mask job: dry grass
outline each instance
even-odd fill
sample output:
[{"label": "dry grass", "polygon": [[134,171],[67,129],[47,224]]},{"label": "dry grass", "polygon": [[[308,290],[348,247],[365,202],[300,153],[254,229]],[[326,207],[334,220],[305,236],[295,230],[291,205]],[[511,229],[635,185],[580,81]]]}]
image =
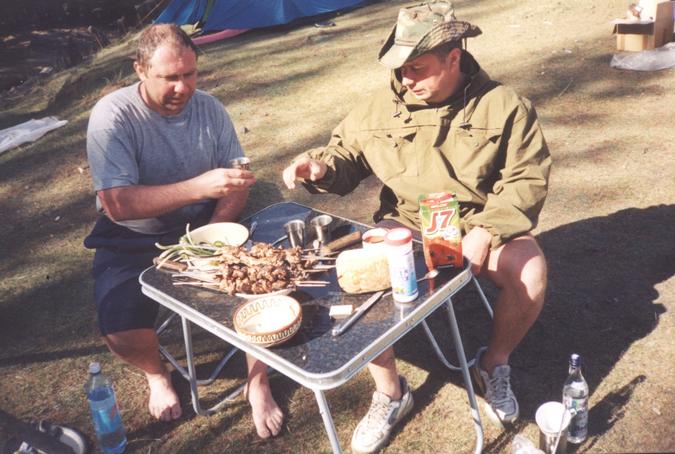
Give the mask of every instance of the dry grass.
[{"label": "dry grass", "polygon": [[[478,23],[485,34],[470,43],[470,49],[493,77],[509,84],[534,101],[555,160],[550,193],[537,233],[550,263],[550,288],[544,313],[512,359],[515,389],[521,403],[522,420],[505,432],[486,425],[486,452],[509,452],[512,436],[519,431],[535,441],[534,411],[543,401],[559,399],[569,352],[578,350],[587,360],[586,374],[591,388],[591,437],[579,452],[675,451],[673,384],[669,366],[674,363],[672,302],[673,298],[675,191],[673,184],[675,79],[671,70],[652,73],[628,73],[607,67],[615,45],[608,22],[623,13],[625,2],[619,0],[562,2],[466,0],[454,2],[459,16]],[[273,381],[274,390],[289,420],[283,435],[267,443],[256,440],[248,407],[243,401],[209,418],[195,416],[189,406],[189,391],[183,380],[175,379],[186,412],[179,421],[167,424],[152,421],[145,408],[147,396],[142,376],[113,359],[97,336],[89,270],[92,254],[80,245],[96,217],[84,146],[88,112],[103,91],[133,81],[127,43],[102,52],[94,61],[54,77],[0,114],[2,128],[44,112],[70,120],[68,125],[37,142],[0,155],[0,208],[4,229],[0,245],[4,257],[0,265],[0,408],[24,420],[44,418],[92,431],[82,389],[89,361],[101,361],[115,381],[132,452],[326,452],[330,449],[312,393],[281,377]],[[251,33],[206,47],[200,61],[202,87],[226,103],[244,147],[253,159],[258,180],[248,211],[282,200],[293,200],[367,222],[376,203],[377,181],[368,181],[350,197],[314,196],[284,189],[279,171],[299,151],[325,143],[332,129],[360,98],[387,82],[388,75],[374,60],[402,1],[376,3],[338,17],[334,29],[318,30],[310,26]],[[397,344],[400,368],[413,387],[417,408],[388,445],[387,452],[470,452],[473,448],[473,432],[460,376],[444,371],[418,330]],[[347,448],[353,428],[368,406],[373,384],[364,372],[346,385],[327,393],[341,443]],[[486,341],[487,319],[475,309],[475,294],[463,295],[459,315],[470,352]],[[225,373],[204,396],[211,403],[245,377],[240,357],[234,370]],[[200,371],[215,362],[223,345],[201,335],[197,357]]]}]

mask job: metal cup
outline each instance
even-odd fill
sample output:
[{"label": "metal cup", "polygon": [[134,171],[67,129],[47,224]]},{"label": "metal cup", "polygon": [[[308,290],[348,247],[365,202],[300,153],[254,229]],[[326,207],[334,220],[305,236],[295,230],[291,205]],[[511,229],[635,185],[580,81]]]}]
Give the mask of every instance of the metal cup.
[{"label": "metal cup", "polygon": [[324,245],[331,241],[331,225],[333,221],[332,217],[326,214],[317,216],[310,220],[310,227],[314,230],[316,238],[319,241],[320,245]]},{"label": "metal cup", "polygon": [[236,158],[229,161],[228,164],[230,168],[237,169],[250,170],[250,165],[251,161],[249,158],[245,157],[238,157],[240,158]]},{"label": "metal cup", "polygon": [[284,228],[287,234],[287,237],[291,247],[299,247],[303,248],[305,244],[305,225],[304,221],[300,220],[292,220],[284,224]]}]

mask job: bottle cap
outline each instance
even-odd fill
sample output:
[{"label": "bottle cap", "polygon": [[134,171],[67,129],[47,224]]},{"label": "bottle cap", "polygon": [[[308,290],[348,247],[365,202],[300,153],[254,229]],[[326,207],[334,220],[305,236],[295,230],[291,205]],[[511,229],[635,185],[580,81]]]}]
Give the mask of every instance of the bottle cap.
[{"label": "bottle cap", "polygon": [[404,245],[412,240],[412,234],[410,230],[406,228],[394,228],[387,233],[385,237],[385,242],[387,245],[396,246]]},{"label": "bottle cap", "polygon": [[101,372],[101,366],[99,362],[91,362],[89,366],[89,373],[92,374],[97,374]]},{"label": "bottle cap", "polygon": [[569,364],[574,367],[579,367],[581,364],[581,358],[579,354],[573,353],[570,357]]}]

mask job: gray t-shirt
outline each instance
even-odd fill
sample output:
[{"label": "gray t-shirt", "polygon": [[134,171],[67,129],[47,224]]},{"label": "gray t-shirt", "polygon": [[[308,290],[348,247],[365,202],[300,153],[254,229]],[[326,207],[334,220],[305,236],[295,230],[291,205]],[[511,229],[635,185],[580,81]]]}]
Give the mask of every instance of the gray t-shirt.
[{"label": "gray t-shirt", "polygon": [[[226,167],[229,160],[244,155],[232,123],[222,104],[212,96],[200,90],[196,91],[181,113],[174,116],[163,116],[149,108],[140,97],[139,82],[109,94],[100,100],[93,109],[89,120],[87,134],[87,153],[95,191],[130,185],[160,185],[173,183],[189,179],[214,168]],[[200,203],[189,205],[160,217],[117,222],[139,233],[163,233],[185,225],[210,201],[205,200]],[[96,197],[97,207],[101,211],[100,201]]]}]

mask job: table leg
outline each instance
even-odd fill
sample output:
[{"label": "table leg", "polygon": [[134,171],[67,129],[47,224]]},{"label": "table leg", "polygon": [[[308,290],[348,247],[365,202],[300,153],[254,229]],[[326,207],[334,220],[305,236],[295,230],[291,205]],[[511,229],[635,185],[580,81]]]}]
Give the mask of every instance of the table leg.
[{"label": "table leg", "polygon": [[[442,351],[439,345],[427,323],[425,319],[422,322],[422,326],[437,356],[442,363],[449,369],[455,371],[461,371],[461,367],[457,366],[450,362]],[[467,364],[470,368],[473,364],[474,360],[473,359]]]},{"label": "table leg", "polygon": [[329,408],[323,391],[319,390],[314,390],[315,395],[328,437],[334,454],[341,454],[342,452]]},{"label": "table leg", "polygon": [[476,277],[472,274],[472,280],[479,294],[483,304],[492,320],[494,317],[492,308],[478,281]]},{"label": "table leg", "polygon": [[[220,374],[222,370],[233,356],[238,352],[238,348],[232,347],[222,358],[213,370],[210,376],[206,379],[197,379],[197,386],[207,386],[213,383]],[[160,344],[159,347],[160,354],[179,372],[184,379],[189,381],[189,375],[187,371],[169,351],[165,347]],[[171,313],[169,317],[164,321],[156,331],[158,338],[163,332],[167,330],[169,325],[178,314],[176,313]]]},{"label": "table leg", "polygon": [[466,390],[471,408],[471,412],[474,423],[474,427],[476,434],[476,442],[475,453],[481,453],[483,446],[483,431],[477,403],[471,380],[464,350],[454,310],[452,300],[448,299],[446,306],[449,317],[451,331],[454,343],[465,385]]},{"label": "table leg", "polygon": [[194,354],[192,345],[191,328],[189,320],[185,317],[181,317],[185,346],[187,366],[187,376],[185,377],[188,381],[190,386],[192,402],[195,413],[202,416],[207,416],[214,413],[233,400],[236,396],[242,392],[244,386],[241,386],[218,403],[207,409],[203,409],[199,401],[198,384],[194,361]]}]

